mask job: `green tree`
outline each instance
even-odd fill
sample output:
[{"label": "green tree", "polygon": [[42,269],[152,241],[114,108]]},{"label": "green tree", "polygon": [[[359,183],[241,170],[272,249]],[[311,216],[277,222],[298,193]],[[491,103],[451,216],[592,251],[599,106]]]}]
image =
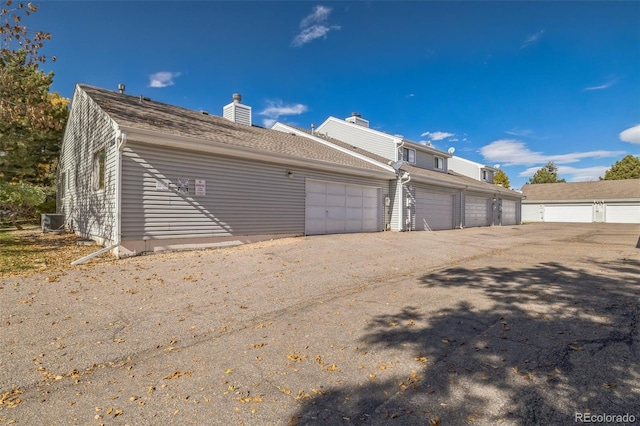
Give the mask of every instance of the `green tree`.
[{"label": "green tree", "polygon": [[52,72],[46,73],[38,68],[48,60],[40,51],[46,41],[50,39],[50,34],[42,31],[34,31],[24,25],[23,21],[37,11],[37,7],[30,3],[15,3],[11,0],[0,0],[0,185],[0,196],[3,211],[10,211],[13,218],[35,212],[33,203],[37,201],[43,202],[42,194],[47,194],[50,199],[55,185],[55,169],[68,112],[69,100],[49,91],[54,77]]},{"label": "green tree", "polygon": [[0,213],[8,216],[10,220],[17,229],[23,229],[17,221],[21,217],[30,218],[36,211],[36,207],[44,202],[46,197],[44,190],[37,186],[22,182],[18,183],[12,183],[0,182]]},{"label": "green tree", "polygon": [[634,179],[640,178],[640,158],[632,155],[627,155],[613,165],[605,173],[604,178],[600,177],[600,180],[611,180]]},{"label": "green tree", "polygon": [[495,173],[494,178],[494,184],[497,184],[502,186],[505,188],[509,189],[510,187],[510,182],[508,177],[506,173],[502,170],[499,170]]},{"label": "green tree", "polygon": [[550,161],[536,172],[533,177],[529,179],[529,184],[559,183],[566,182],[565,179],[559,179],[557,174],[558,170],[557,166],[551,161]]}]

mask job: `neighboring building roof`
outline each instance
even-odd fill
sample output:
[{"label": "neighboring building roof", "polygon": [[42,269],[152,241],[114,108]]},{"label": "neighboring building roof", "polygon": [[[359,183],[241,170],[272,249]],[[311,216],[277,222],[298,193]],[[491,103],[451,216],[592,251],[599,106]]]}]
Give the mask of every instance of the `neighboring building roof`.
[{"label": "neighboring building roof", "polygon": [[[451,171],[447,173],[415,167],[406,162],[401,166],[400,170],[407,172],[413,177],[421,178],[437,182],[452,184],[461,187],[467,187],[472,190],[476,190],[488,193],[490,192],[522,198],[522,194],[512,190],[507,189],[499,185],[485,183],[461,174]],[[308,130],[288,124],[280,123],[285,126],[310,136],[314,136],[322,139],[332,144],[352,151],[368,157],[374,160],[385,164],[389,163],[389,160],[381,156],[350,144],[327,136],[323,134],[313,133]]]},{"label": "neighboring building roof", "polygon": [[118,125],[131,128],[159,132],[166,135],[190,137],[202,140],[269,153],[318,161],[333,165],[334,164],[383,173],[391,173],[376,165],[309,139],[295,136],[274,130],[234,123],[224,118],[146,99],[86,85],[78,85],[80,89],[87,93]]},{"label": "neighboring building roof", "polygon": [[587,182],[555,183],[539,184],[525,184],[521,189],[526,198],[526,202],[543,201],[555,201],[588,200],[592,201],[622,199],[640,199],[640,179],[629,179],[625,180],[606,180]]}]

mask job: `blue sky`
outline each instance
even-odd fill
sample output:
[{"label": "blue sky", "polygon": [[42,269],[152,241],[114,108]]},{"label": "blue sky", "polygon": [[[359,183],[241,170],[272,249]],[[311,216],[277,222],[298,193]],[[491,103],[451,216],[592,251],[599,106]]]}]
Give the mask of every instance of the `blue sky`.
[{"label": "blue sky", "polygon": [[357,111],[370,122],[371,127],[418,142],[430,142],[442,151],[455,146],[457,155],[490,165],[499,164],[509,177],[513,187],[520,188],[536,170],[551,160],[559,166],[559,175],[568,181],[597,180],[613,163],[628,154],[640,155],[640,1],[509,2],[489,1],[463,2],[412,1],[408,2],[219,1],[183,2],[155,1],[133,2],[80,2],[40,1],[38,12],[23,23],[53,35],[42,52],[58,59],[43,66],[55,73],[53,89],[70,98],[76,82],[117,90],[118,83],[124,83],[128,93],[219,115],[234,93],[242,93],[244,103],[253,107],[254,123],[267,126],[275,120],[308,128],[332,116],[344,118]]}]

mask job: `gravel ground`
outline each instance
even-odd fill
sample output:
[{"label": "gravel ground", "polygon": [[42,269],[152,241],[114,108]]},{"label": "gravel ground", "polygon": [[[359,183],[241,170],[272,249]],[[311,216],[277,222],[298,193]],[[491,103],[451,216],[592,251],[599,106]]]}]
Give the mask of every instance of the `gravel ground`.
[{"label": "gravel ground", "polygon": [[594,224],[539,224],[433,232],[359,234],[293,238],[215,250],[166,253],[115,261],[101,261],[57,272],[0,278],[0,423],[30,425],[287,424],[506,424],[574,424],[577,415],[633,415],[640,425],[640,354],[638,346],[638,318],[640,314],[640,228],[636,225]]}]

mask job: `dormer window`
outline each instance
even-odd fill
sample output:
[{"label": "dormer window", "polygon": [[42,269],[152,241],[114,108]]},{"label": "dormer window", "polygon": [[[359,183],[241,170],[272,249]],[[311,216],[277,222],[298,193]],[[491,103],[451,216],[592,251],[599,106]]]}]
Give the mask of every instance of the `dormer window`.
[{"label": "dormer window", "polygon": [[434,160],[434,168],[437,170],[444,170],[444,159],[441,157],[435,157]]},{"label": "dormer window", "polygon": [[407,148],[403,148],[402,151],[402,158],[403,160],[412,164],[415,164],[415,160],[416,152],[414,149]]}]

